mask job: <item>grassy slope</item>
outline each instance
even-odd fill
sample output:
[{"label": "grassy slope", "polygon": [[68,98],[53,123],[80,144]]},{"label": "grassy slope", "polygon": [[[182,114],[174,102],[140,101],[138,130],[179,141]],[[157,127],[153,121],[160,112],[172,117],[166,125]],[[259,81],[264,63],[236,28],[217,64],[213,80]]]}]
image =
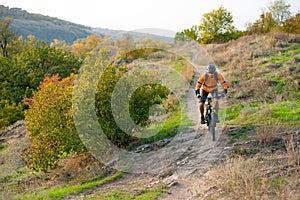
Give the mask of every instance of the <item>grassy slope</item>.
[{"label": "grassy slope", "polygon": [[272,33],[267,35],[255,36],[247,36],[222,45],[207,45],[208,50],[220,69],[224,72],[230,87],[229,90],[226,113],[227,132],[235,145],[229,159],[221,166],[217,167],[211,171],[211,175],[207,180],[215,190],[203,191],[205,199],[287,199],[299,199],[300,195],[299,185],[300,175],[300,138],[299,134],[300,122],[300,44],[300,36]]},{"label": "grassy slope", "polygon": [[300,127],[300,111],[299,106],[300,92],[299,88],[300,80],[300,44],[295,41],[300,40],[299,36],[289,36],[276,33],[262,36],[248,36],[226,44],[218,45],[212,45],[208,46],[208,50],[220,69],[225,72],[230,87],[229,89],[227,113],[227,124],[258,124],[270,119],[274,121],[279,120],[282,125],[288,127]]}]

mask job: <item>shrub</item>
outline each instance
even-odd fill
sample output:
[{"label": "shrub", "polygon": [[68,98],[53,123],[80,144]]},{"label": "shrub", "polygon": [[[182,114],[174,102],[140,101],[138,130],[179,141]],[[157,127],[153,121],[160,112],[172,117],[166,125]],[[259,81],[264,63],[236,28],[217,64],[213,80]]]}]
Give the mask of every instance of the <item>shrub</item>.
[{"label": "shrub", "polygon": [[23,119],[24,117],[21,104],[17,104],[13,103],[11,104],[7,101],[9,100],[1,100],[0,103],[0,129],[1,129],[12,124],[17,121]]},{"label": "shrub", "polygon": [[[122,68],[116,68],[113,66],[109,66],[105,71],[98,84],[96,95],[96,111],[100,125],[109,140],[119,147],[125,147],[137,138],[131,136],[134,131],[134,127],[129,123],[132,120],[136,125],[143,126],[147,126],[149,123],[149,114],[151,106],[158,104],[162,104],[164,99],[166,99],[169,91],[166,87],[159,84],[150,83],[150,80],[153,80],[155,75],[139,72],[130,72],[133,73],[142,73],[137,76],[130,74],[127,78],[121,80],[122,75],[127,71],[126,67]],[[112,106],[112,98],[118,103],[113,108],[119,112],[113,114]],[[129,99],[128,103],[124,105],[123,99]],[[118,88],[115,91],[118,81],[122,81]],[[118,126],[117,122],[122,123],[122,129]],[[142,85],[135,89],[134,85]]]},{"label": "shrub", "polygon": [[73,121],[72,106],[72,93],[73,83],[75,79],[75,75],[71,75],[70,77],[59,80],[59,76],[48,77],[41,83],[39,92],[38,90],[31,99],[26,99],[26,102],[30,108],[25,112],[25,118],[28,123],[28,127],[27,128],[32,141],[31,147],[24,152],[25,160],[29,167],[36,170],[47,170],[55,167],[59,158],[74,152],[77,153],[84,151],[85,149],[75,129],[75,125]]},{"label": "shrub", "polygon": [[111,103],[112,94],[117,83],[121,76],[122,72],[118,69],[110,65],[105,71],[103,75],[102,75],[98,84],[95,100],[96,112],[101,127],[109,140],[116,145],[120,147],[124,147],[135,139],[122,131],[117,124],[113,114],[111,106],[112,102]]}]

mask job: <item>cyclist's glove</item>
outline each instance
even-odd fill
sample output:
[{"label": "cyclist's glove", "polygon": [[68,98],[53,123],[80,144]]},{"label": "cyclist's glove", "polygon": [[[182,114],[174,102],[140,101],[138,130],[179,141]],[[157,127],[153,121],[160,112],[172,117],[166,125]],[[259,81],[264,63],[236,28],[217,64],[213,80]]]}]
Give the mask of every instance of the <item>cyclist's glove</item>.
[{"label": "cyclist's glove", "polygon": [[227,93],[227,89],[224,89],[225,96]]},{"label": "cyclist's glove", "polygon": [[200,89],[197,89],[195,90],[196,96],[198,99],[201,98],[200,93]]}]

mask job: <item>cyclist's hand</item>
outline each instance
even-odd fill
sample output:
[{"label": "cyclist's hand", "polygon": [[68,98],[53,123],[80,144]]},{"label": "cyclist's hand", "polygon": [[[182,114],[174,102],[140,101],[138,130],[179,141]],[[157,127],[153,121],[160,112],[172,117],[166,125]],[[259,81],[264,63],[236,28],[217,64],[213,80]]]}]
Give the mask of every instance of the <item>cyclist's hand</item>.
[{"label": "cyclist's hand", "polygon": [[228,89],[224,89],[224,94],[226,95],[228,91],[226,90]]}]

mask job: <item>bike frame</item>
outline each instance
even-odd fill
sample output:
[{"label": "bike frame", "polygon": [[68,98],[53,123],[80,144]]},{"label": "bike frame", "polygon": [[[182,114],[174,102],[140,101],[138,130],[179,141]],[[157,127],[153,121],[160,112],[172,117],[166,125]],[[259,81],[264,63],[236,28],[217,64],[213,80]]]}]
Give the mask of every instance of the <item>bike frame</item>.
[{"label": "bike frame", "polygon": [[214,98],[210,96],[207,97],[206,112],[205,117],[206,121],[209,131],[212,135],[212,140],[215,141],[215,135],[216,119],[216,111],[214,105]]},{"label": "bike frame", "polygon": [[[212,140],[215,141],[215,130],[217,122],[216,123],[217,117],[217,115],[215,107],[214,108],[215,102],[215,97],[212,97],[210,93],[208,97],[205,105],[205,117],[206,123],[208,127],[209,131],[210,132],[212,136]],[[225,96],[225,94],[222,94],[218,96],[218,100],[219,99]]]}]

